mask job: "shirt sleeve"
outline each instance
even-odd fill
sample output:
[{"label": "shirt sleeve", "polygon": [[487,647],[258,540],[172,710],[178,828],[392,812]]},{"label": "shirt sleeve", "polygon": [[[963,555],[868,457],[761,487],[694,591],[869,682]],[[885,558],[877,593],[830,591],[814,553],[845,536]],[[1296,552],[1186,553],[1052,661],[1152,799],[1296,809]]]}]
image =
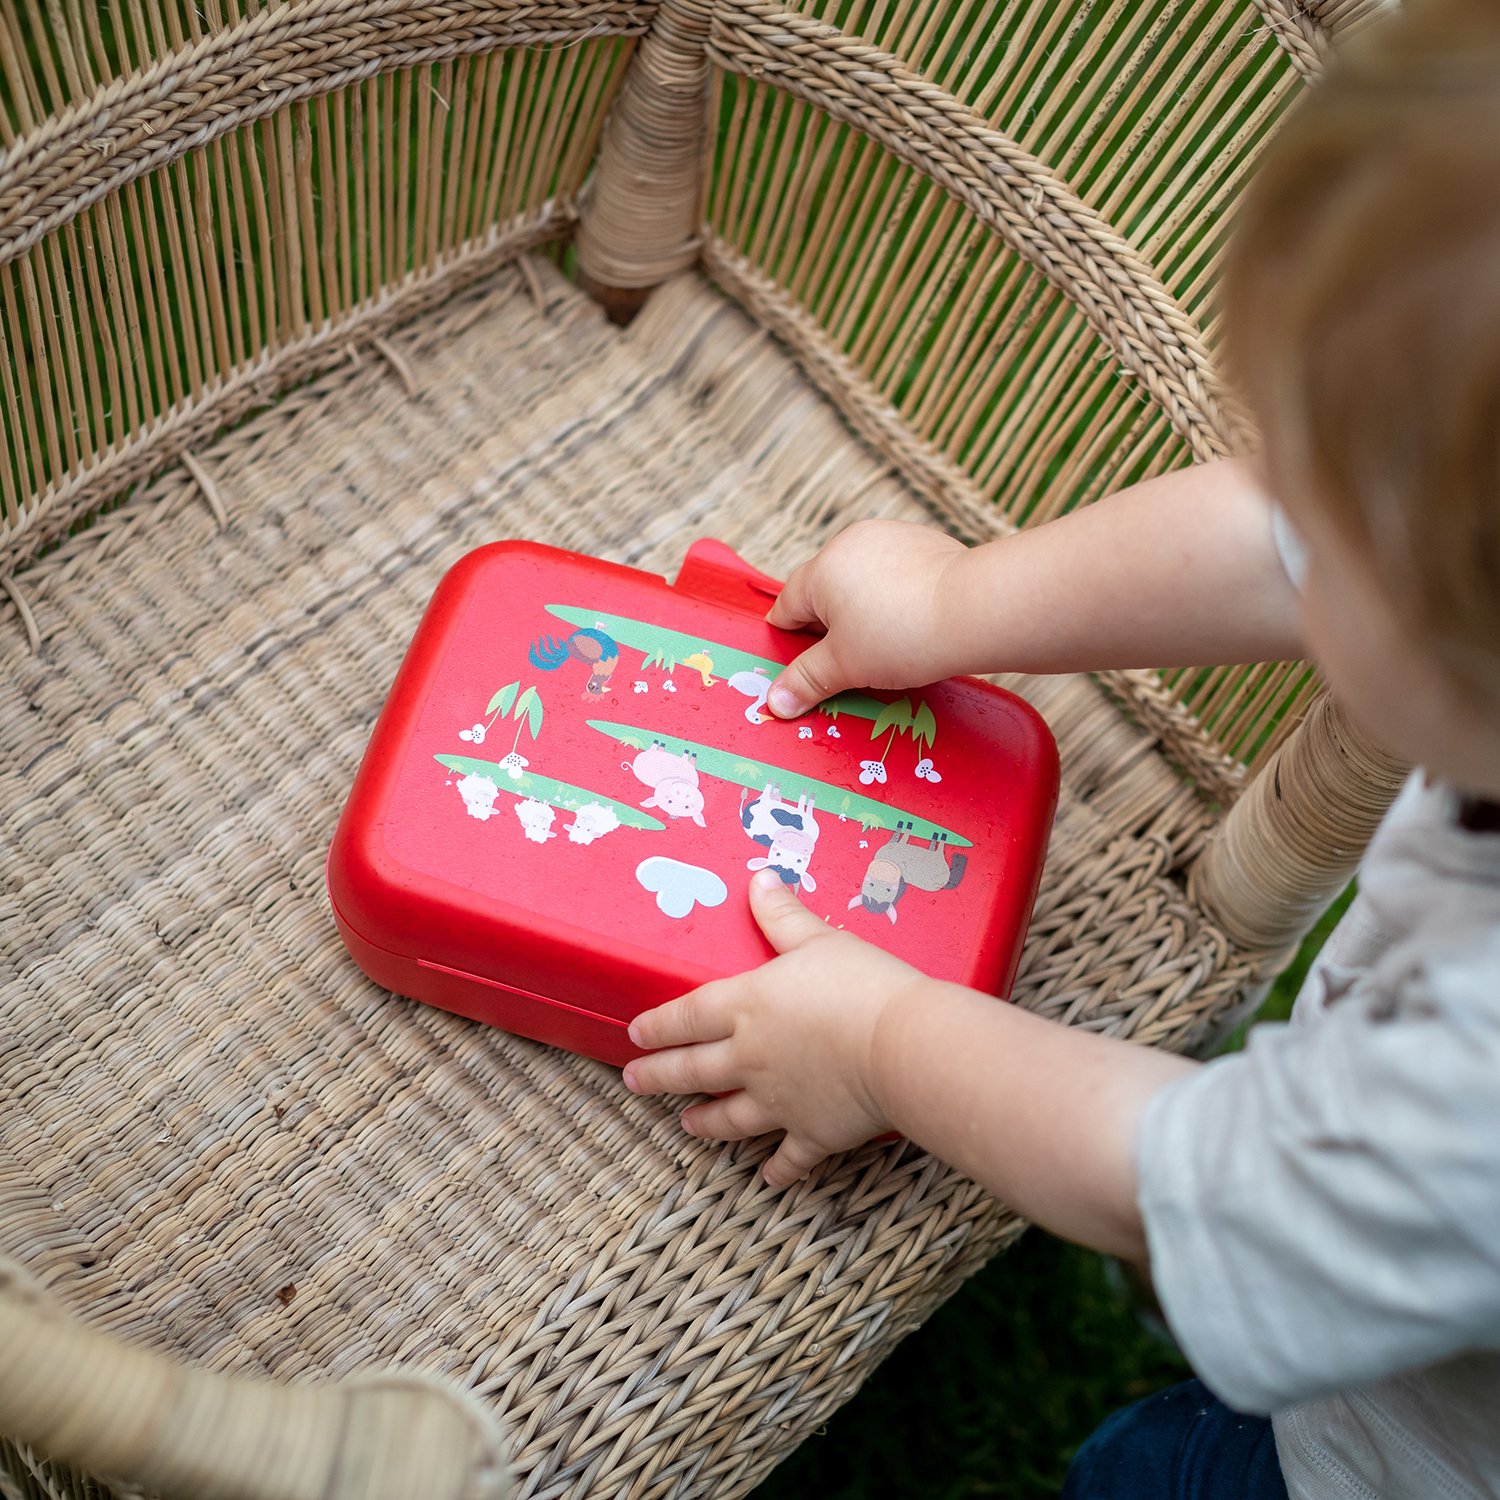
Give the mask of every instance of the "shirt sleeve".
[{"label": "shirt sleeve", "polygon": [[1197,1373],[1228,1405],[1257,1414],[1424,1365],[1464,1350],[1500,1348],[1500,943],[1492,933],[1471,949],[1414,962],[1397,948],[1311,1027],[1256,1026],[1245,1052],[1216,1060],[1158,1093],[1145,1110],[1136,1144],[1139,1195],[1155,1285],[1169,1324]]}]

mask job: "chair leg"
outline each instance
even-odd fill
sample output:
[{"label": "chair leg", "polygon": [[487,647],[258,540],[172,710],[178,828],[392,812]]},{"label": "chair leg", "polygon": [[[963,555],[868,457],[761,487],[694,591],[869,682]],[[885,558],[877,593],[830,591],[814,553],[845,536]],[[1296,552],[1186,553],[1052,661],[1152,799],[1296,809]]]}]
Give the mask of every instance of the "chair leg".
[{"label": "chair leg", "polygon": [[706,52],[710,10],[705,0],[664,0],[652,28],[639,45],[604,130],[594,174],[583,195],[577,239],[581,285],[604,306],[615,323],[628,323],[643,304],[652,288],[699,259],[701,198],[707,146],[710,70]]}]

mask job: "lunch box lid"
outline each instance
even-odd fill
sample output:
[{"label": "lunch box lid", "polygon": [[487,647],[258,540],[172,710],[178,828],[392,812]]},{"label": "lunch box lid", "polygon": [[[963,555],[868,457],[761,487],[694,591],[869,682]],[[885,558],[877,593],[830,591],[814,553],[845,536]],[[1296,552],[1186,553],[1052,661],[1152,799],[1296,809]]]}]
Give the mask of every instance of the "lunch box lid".
[{"label": "lunch box lid", "polygon": [[934,975],[1002,994],[1013,979],[1056,803],[1057,749],[1043,719],[1019,697],[978,679],[955,679],[902,693],[844,693],[798,721],[772,719],[763,703],[770,680],[810,639],[772,628],[763,617],[780,587],[720,542],[695,542],[674,584],[638,569],[527,541],[498,541],[467,554],[443,578],[426,610],[372,734],[329,851],[327,884],[342,926],[373,948],[511,987],[619,1022],[703,982],[749,968],[773,953],[749,914],[745,891],[752,868],[772,868],[829,925],[852,929]]}]

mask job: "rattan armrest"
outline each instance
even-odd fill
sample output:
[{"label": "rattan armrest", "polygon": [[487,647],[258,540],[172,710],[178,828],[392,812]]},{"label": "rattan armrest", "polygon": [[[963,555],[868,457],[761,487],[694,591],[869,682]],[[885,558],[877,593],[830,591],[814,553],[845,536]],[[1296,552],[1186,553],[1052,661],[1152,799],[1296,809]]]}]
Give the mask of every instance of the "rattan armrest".
[{"label": "rattan armrest", "polygon": [[396,1369],[318,1383],[285,1383],[200,1370],[94,1330],[52,1305],[13,1261],[0,1261],[0,1429],[14,1442],[95,1474],[127,1476],[132,1487],[186,1500],[438,1500],[504,1500],[511,1490],[498,1421],[474,1397],[431,1375]]}]

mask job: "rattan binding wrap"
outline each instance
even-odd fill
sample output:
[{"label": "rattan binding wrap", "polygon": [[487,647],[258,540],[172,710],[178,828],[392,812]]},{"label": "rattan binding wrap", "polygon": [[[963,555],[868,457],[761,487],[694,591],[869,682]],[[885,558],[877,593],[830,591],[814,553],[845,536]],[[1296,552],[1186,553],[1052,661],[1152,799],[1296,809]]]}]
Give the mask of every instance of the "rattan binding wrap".
[{"label": "rattan binding wrap", "polygon": [[[519,1496],[739,1496],[855,1390],[874,1362],[1021,1227],[1002,1207],[909,1145],[864,1147],[782,1195],[757,1181],[764,1145],[714,1148],[681,1133],[671,1104],[630,1097],[612,1071],[383,994],[353,968],[328,918],[321,862],[347,784],[412,627],[443,568],[480,541],[516,533],[666,572],[705,533],[780,573],[857,515],[928,517],[979,540],[1239,440],[1206,306],[1221,222],[1280,107],[1367,5],[1191,0],[1119,25],[1039,2],[847,9],[839,28],[756,1],[554,5],[106,0],[102,27],[67,0],[40,15],[0,0],[0,399],[0,1256],[0,1342],[27,1352],[0,1368],[0,1483],[25,1495],[494,1495],[504,1487],[497,1418]],[[1043,708],[1064,752],[1064,791],[1016,999],[1055,1019],[1186,1051],[1206,1045],[1346,875],[1401,773],[1323,705],[1305,668],[1007,681]],[[621,333],[560,271],[552,248],[574,238],[582,282],[637,319]],[[1147,101],[1161,155],[1124,147],[1110,122]]]}]

